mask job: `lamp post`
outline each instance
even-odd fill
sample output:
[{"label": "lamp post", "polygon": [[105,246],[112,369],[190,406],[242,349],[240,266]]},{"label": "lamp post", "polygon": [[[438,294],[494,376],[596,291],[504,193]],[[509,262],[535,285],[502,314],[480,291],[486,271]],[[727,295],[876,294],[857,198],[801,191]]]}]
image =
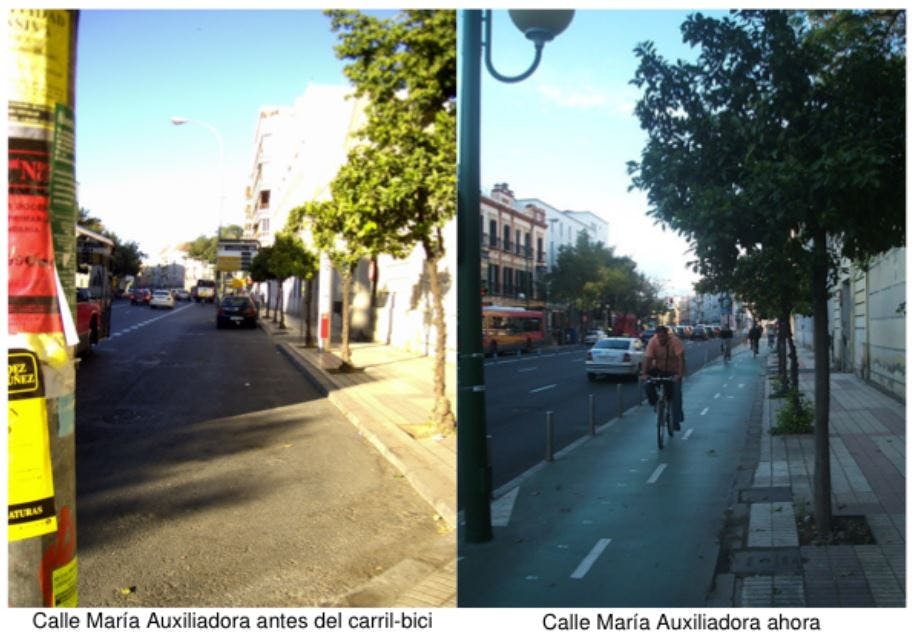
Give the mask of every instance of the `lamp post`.
[{"label": "lamp post", "polygon": [[480,128],[481,62],[484,55],[486,69],[499,81],[513,83],[529,77],[539,65],[543,46],[566,28],[573,17],[574,10],[509,10],[512,21],[535,45],[535,60],[524,73],[511,77],[497,73],[492,64],[492,16],[489,10],[464,10],[462,17],[463,38],[460,58],[458,164],[458,415],[458,469],[459,499],[465,511],[466,529],[465,539],[469,542],[483,542],[492,539],[490,511],[491,476],[487,450],[480,283]]},{"label": "lamp post", "polygon": [[221,292],[218,269],[218,245],[221,238],[221,226],[223,207],[225,194],[224,179],[224,144],[222,136],[216,127],[209,123],[201,120],[189,119],[181,117],[171,117],[172,124],[178,126],[190,123],[199,125],[211,132],[217,141],[219,153],[219,170],[220,186],[219,203],[217,215],[216,254],[214,262],[214,276],[217,288],[217,293]]}]

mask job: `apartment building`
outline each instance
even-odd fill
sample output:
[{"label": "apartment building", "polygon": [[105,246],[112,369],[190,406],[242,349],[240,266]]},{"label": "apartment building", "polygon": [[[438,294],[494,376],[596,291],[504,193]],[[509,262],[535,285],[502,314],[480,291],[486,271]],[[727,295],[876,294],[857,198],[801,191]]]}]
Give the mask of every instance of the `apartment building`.
[{"label": "apartment building", "polygon": [[480,226],[482,231],[481,242],[481,268],[483,303],[488,304],[542,308],[545,303],[545,290],[542,281],[546,266],[545,246],[547,227],[545,210],[531,203],[520,206],[506,182],[494,185],[489,195],[481,194]]},{"label": "apartment building", "polygon": [[538,198],[516,199],[516,204],[522,209],[529,205],[533,205],[544,212],[548,229],[545,249],[546,265],[547,271],[553,271],[561,246],[567,246],[572,247],[576,244],[578,237],[582,232],[586,232],[591,240],[609,244],[609,225],[607,221],[589,211],[582,211],[560,210]]}]

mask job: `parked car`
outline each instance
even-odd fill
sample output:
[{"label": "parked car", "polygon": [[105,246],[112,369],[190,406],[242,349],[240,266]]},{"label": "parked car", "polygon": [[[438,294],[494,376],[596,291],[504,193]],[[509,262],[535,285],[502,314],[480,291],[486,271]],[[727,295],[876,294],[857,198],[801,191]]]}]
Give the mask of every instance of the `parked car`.
[{"label": "parked car", "polygon": [[599,375],[621,375],[636,376],[640,373],[644,352],[644,346],[639,338],[621,337],[600,338],[588,352],[585,361],[585,367],[588,379],[593,381]]},{"label": "parked car", "polygon": [[680,340],[684,340],[690,338],[691,333],[688,327],[684,325],[678,325],[674,327],[675,334]]},{"label": "parked car", "polygon": [[173,295],[176,301],[189,301],[192,299],[191,295],[187,290],[183,289],[173,289]]},{"label": "parked car", "polygon": [[154,309],[160,307],[169,309],[173,309],[175,305],[175,300],[170,290],[163,289],[153,291],[149,304],[150,308]]},{"label": "parked car", "polygon": [[693,327],[691,338],[693,340],[708,340],[708,334],[705,325],[697,325]]},{"label": "parked car", "polygon": [[150,290],[145,288],[134,288],[130,294],[130,301],[132,305],[145,304],[150,304],[152,294]]},{"label": "parked car", "polygon": [[592,345],[602,339],[607,337],[607,335],[604,331],[600,329],[590,330],[586,332],[583,338],[583,343],[586,344]]},{"label": "parked car", "polygon": [[244,325],[254,329],[257,325],[258,310],[253,301],[249,296],[236,295],[224,296],[217,308],[216,324],[217,328],[221,328],[235,325],[238,326]]}]

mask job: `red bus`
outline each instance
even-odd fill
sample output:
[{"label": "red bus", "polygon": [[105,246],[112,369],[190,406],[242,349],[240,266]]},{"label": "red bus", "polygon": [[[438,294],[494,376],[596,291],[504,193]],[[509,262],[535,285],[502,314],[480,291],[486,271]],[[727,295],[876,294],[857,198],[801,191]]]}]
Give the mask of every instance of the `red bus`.
[{"label": "red bus", "polygon": [[113,293],[110,278],[111,259],[114,248],[114,242],[102,235],[77,225],[76,230],[76,283],[77,301],[76,324],[79,341],[76,351],[78,355],[88,353],[93,345],[110,335],[111,307]]},{"label": "red bus", "polygon": [[542,345],[545,338],[544,311],[528,310],[524,308],[492,305],[482,307],[483,329],[483,346],[486,353],[494,356],[501,352],[521,350],[530,353],[534,347]]}]

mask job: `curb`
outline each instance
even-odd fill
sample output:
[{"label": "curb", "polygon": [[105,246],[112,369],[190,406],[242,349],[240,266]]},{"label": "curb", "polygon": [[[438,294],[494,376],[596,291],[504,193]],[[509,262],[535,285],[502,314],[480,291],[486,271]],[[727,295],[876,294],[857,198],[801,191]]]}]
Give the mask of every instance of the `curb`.
[{"label": "curb", "polygon": [[369,414],[358,404],[358,400],[341,394],[341,387],[299,352],[296,345],[288,342],[277,342],[275,332],[260,321],[260,326],[270,337],[276,348],[305,378],[321,395],[329,400],[334,406],[385,459],[401,473],[415,491],[432,507],[451,531],[456,528],[456,505],[450,501],[448,495],[456,492],[456,480],[450,480],[434,468],[434,462],[422,457],[421,445],[399,427],[384,421],[370,420]]}]

